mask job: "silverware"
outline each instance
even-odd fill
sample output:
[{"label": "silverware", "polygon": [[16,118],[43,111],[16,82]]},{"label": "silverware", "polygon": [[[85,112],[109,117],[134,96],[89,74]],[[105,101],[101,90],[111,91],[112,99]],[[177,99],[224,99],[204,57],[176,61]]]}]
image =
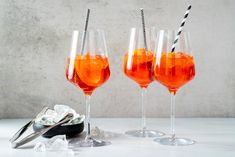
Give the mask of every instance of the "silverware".
[{"label": "silverware", "polygon": [[20,141],[18,142],[13,142],[12,144],[12,148],[18,148],[18,147],[23,145],[35,139],[41,135],[45,133],[51,129],[57,126],[67,122],[71,120],[73,118],[73,114],[69,113],[66,116],[57,123],[51,126],[45,128],[37,132],[35,132],[27,136]]},{"label": "silverware", "polygon": [[30,126],[34,123],[36,119],[46,112],[49,108],[47,107],[43,107],[43,109],[39,112],[35,118],[30,121],[17,131],[9,141],[12,142],[16,141]]}]

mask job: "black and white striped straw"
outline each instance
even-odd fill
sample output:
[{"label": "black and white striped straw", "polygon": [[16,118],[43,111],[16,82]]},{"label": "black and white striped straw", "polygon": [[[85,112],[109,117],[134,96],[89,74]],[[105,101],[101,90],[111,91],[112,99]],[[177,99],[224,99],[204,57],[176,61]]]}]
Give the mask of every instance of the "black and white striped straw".
[{"label": "black and white striped straw", "polygon": [[185,11],[184,17],[182,21],[179,29],[174,41],[172,47],[171,52],[174,52],[175,50],[176,45],[178,41],[180,35],[183,29],[183,27],[185,24],[185,22],[188,16],[190,9],[191,9],[191,5],[189,5],[186,12]]},{"label": "black and white striped straw", "polygon": [[86,36],[88,25],[89,17],[90,13],[90,9],[87,9],[87,12],[85,24],[84,33],[82,39],[81,52],[80,50],[81,54],[83,54],[85,43]]},{"label": "black and white striped straw", "polygon": [[143,8],[140,8],[142,21],[142,25],[143,33],[144,41],[145,51],[149,50],[147,48],[146,34],[145,27],[144,15],[144,11]]}]

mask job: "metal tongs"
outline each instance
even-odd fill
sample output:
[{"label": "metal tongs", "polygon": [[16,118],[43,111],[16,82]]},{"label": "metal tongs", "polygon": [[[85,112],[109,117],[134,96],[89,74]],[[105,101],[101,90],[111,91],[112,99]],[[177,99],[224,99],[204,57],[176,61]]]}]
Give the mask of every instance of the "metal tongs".
[{"label": "metal tongs", "polygon": [[12,142],[16,141],[30,126],[34,123],[36,119],[43,115],[49,108],[47,107],[43,107],[43,109],[39,112],[35,118],[30,121],[17,131],[9,141]]},{"label": "metal tongs", "polygon": [[29,126],[33,124],[36,118],[40,116],[38,115],[42,115],[43,112],[44,114],[47,109],[48,111],[48,108],[43,108],[43,110],[36,116],[37,117],[33,119],[20,129],[10,140],[12,144],[12,148],[18,148],[18,147],[23,145],[35,139],[41,135],[45,133],[51,129],[59,125],[66,123],[72,119],[73,118],[73,114],[71,113],[66,114],[61,120],[53,125],[50,126],[42,129],[40,131],[34,132],[31,134],[27,136],[21,140],[17,142],[15,142],[28,128]]}]

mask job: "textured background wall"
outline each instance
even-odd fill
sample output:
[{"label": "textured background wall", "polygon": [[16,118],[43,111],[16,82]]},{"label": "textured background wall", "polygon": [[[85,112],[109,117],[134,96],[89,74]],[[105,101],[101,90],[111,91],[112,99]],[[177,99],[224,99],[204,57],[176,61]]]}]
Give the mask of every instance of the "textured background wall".
[{"label": "textured background wall", "polygon": [[[94,92],[92,99],[92,116],[103,117],[137,117],[140,113],[138,86],[124,75],[122,71],[122,59],[128,44],[130,27],[136,26],[139,14],[138,8],[145,7],[146,25],[151,26],[155,25],[160,29],[177,29],[187,6],[190,1],[182,0],[110,0],[0,0],[0,118],[19,117],[31,117],[45,105],[52,106],[57,103],[68,104],[83,113],[85,109],[83,92],[65,80],[65,71],[66,57],[70,50],[72,30],[77,29],[83,29],[85,15],[87,6],[91,9],[90,27],[105,29],[109,51],[112,75],[108,82]],[[196,0],[192,2],[193,7],[185,28],[190,31],[194,50],[197,72],[195,79],[180,90],[177,96],[176,103],[177,115],[183,117],[235,117],[235,51],[235,18],[235,0]],[[170,108],[170,99],[168,91],[160,84],[153,82],[149,88],[148,116],[155,117],[168,117]]]}]

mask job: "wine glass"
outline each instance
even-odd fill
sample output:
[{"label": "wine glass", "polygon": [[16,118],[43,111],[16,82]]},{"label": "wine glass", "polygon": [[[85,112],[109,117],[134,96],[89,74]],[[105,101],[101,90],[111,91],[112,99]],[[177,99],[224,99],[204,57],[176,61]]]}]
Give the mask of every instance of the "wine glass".
[{"label": "wine glass", "polygon": [[154,66],[154,75],[156,80],[163,85],[168,89],[171,95],[171,137],[168,137],[154,140],[164,145],[190,145],[196,142],[192,140],[187,138],[176,137],[175,134],[175,96],[179,88],[187,83],[193,79],[195,75],[195,71],[194,58],[191,49],[190,41],[188,32],[182,32],[176,44],[175,50],[176,51],[172,52],[172,46],[175,38],[177,34],[177,31],[167,30],[161,30],[157,33],[157,37],[155,49],[156,56]]},{"label": "wine glass", "polygon": [[81,88],[85,95],[86,103],[86,121],[85,119],[87,129],[86,136],[83,141],[78,142],[79,146],[84,147],[93,147],[102,146],[110,144],[110,142],[100,139],[98,140],[91,137],[90,126],[90,101],[91,95],[96,88],[101,86],[105,82],[109,79],[110,73],[108,57],[108,54],[104,32],[103,30],[92,30],[80,32],[76,30],[73,33],[71,50],[70,55],[67,60],[66,75],[67,80],[76,86]]},{"label": "wine glass", "polygon": [[147,27],[145,31],[146,39],[145,41],[144,38],[144,33],[143,29],[137,28],[132,28],[131,30],[130,37],[129,48],[125,54],[124,57],[123,70],[125,75],[137,83],[141,89],[141,96],[142,118],[142,129],[138,130],[135,130],[127,131],[126,134],[137,137],[158,137],[164,135],[164,133],[154,130],[147,130],[146,125],[145,106],[147,103],[147,96],[146,98],[148,84],[149,85],[153,80],[153,71],[152,64],[154,57],[154,53],[152,50],[154,44],[154,40],[156,36],[155,29],[155,28],[148,29]]}]

